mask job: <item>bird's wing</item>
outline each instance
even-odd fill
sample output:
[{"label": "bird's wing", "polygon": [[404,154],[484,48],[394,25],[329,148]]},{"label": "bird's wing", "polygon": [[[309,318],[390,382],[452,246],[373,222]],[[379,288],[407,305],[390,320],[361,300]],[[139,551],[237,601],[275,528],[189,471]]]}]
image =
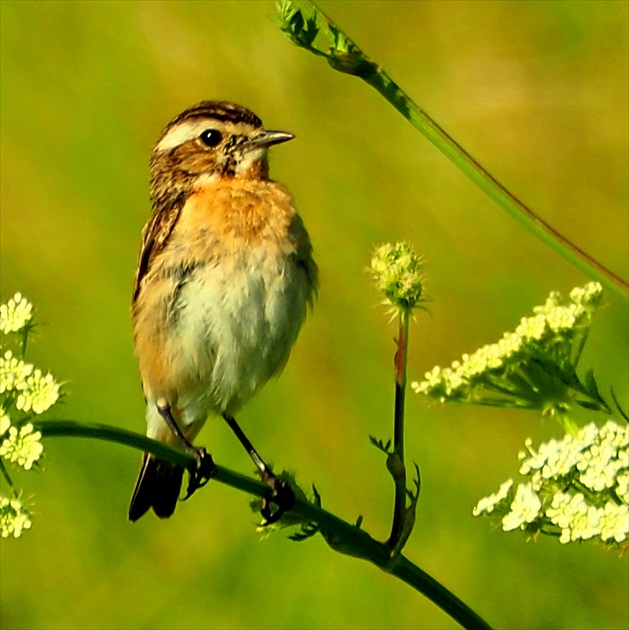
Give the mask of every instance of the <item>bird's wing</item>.
[{"label": "bird's wing", "polygon": [[149,269],[152,261],[164,248],[178,219],[184,203],[184,197],[180,196],[166,208],[156,209],[154,213],[143,229],[142,234],[142,242],[137,266],[132,303],[136,301],[140,291],[142,281]]}]

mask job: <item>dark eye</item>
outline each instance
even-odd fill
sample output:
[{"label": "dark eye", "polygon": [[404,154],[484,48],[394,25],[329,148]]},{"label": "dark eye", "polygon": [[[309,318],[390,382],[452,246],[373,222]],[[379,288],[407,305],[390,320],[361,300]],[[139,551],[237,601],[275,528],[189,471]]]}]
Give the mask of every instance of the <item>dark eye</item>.
[{"label": "dark eye", "polygon": [[199,135],[200,139],[206,146],[210,147],[214,147],[218,145],[222,140],[222,136],[221,132],[215,129],[206,129]]}]

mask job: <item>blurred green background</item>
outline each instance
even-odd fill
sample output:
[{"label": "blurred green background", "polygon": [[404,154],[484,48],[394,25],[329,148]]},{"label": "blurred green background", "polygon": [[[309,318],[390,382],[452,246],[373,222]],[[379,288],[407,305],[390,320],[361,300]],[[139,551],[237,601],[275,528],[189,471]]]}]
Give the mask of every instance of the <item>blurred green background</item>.
[{"label": "blurred green background", "polygon": [[[311,234],[321,272],[321,297],[280,380],[269,385],[239,416],[243,426],[262,453],[280,468],[293,468],[306,488],[315,481],[326,508],[351,521],[362,513],[366,529],[382,540],[388,535],[393,491],[380,454],[368,444],[368,434],[386,438],[391,432],[394,332],[365,271],[374,243],[408,238],[427,259],[430,315],[420,313],[412,330],[410,379],[499,337],[553,290],[566,292],[588,279],[544,247],[478,191],[373,90],[286,42],[272,21],[273,2],[1,2],[1,290],[4,301],[18,289],[36,303],[43,328],[28,357],[64,381],[68,396],[55,417],[108,423],[143,432],[144,408],[130,340],[129,304],[141,228],[148,215],[148,156],[158,133],[177,112],[202,99],[230,99],[252,108],[269,127],[294,131],[297,140],[272,151],[272,176],[290,186]],[[452,628],[457,626],[431,603],[372,566],[331,552],[320,537],[298,545],[278,534],[261,543],[245,496],[214,483],[180,506],[169,522],[147,517],[131,526],[125,514],[139,465],[138,452],[97,441],[47,440],[44,473],[15,475],[36,510],[33,527],[22,539],[1,541],[1,623],[3,628]],[[628,270],[627,2],[496,2],[322,1],[320,6],[496,177],[563,233],[625,278]],[[550,538],[528,543],[523,535],[502,533],[470,515],[475,502],[517,471],[517,453],[528,435],[536,441],[561,432],[553,422],[541,423],[536,414],[432,406],[411,393],[408,402],[408,457],[420,464],[423,480],[417,527],[407,554],[498,628],[627,628],[628,561],[593,545],[564,547]],[[584,359],[627,407],[627,308],[610,294],[607,308],[597,318]],[[200,436],[218,462],[249,474],[252,466],[226,427],[214,420]]]}]

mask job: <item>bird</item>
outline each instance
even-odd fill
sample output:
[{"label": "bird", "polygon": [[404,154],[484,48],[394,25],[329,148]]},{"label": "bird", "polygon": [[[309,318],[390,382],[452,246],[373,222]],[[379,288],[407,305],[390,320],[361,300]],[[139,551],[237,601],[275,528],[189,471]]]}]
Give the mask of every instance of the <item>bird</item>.
[{"label": "bird", "polygon": [[[146,405],[147,436],[195,454],[199,469],[191,472],[188,495],[212,476],[211,472],[200,473],[207,452],[192,444],[208,417],[222,416],[247,450],[262,477],[279,497],[283,486],[237,424],[234,414],[272,378],[281,374],[318,291],[318,274],[310,238],[287,187],[269,178],[268,148],[295,138],[290,132],[265,129],[259,117],[245,107],[226,101],[203,101],[181,112],[165,127],[154,146],[150,160],[150,194],[152,213],[143,229],[131,307],[134,347]],[[180,496],[184,469],[144,452],[141,468],[128,511],[129,519],[134,522],[151,509],[160,519],[172,516]],[[270,521],[271,511],[265,498],[263,516]]]}]

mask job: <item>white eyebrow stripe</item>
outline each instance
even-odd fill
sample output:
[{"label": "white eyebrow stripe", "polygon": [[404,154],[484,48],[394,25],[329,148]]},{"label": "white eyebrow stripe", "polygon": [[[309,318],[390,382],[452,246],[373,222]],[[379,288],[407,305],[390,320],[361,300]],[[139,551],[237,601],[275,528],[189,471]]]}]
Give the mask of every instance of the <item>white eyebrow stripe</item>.
[{"label": "white eyebrow stripe", "polygon": [[212,124],[206,119],[197,119],[183,122],[176,125],[166,133],[156,146],[156,150],[160,151],[171,150],[182,144],[199,136],[203,130],[212,127],[218,127],[219,125]]}]

